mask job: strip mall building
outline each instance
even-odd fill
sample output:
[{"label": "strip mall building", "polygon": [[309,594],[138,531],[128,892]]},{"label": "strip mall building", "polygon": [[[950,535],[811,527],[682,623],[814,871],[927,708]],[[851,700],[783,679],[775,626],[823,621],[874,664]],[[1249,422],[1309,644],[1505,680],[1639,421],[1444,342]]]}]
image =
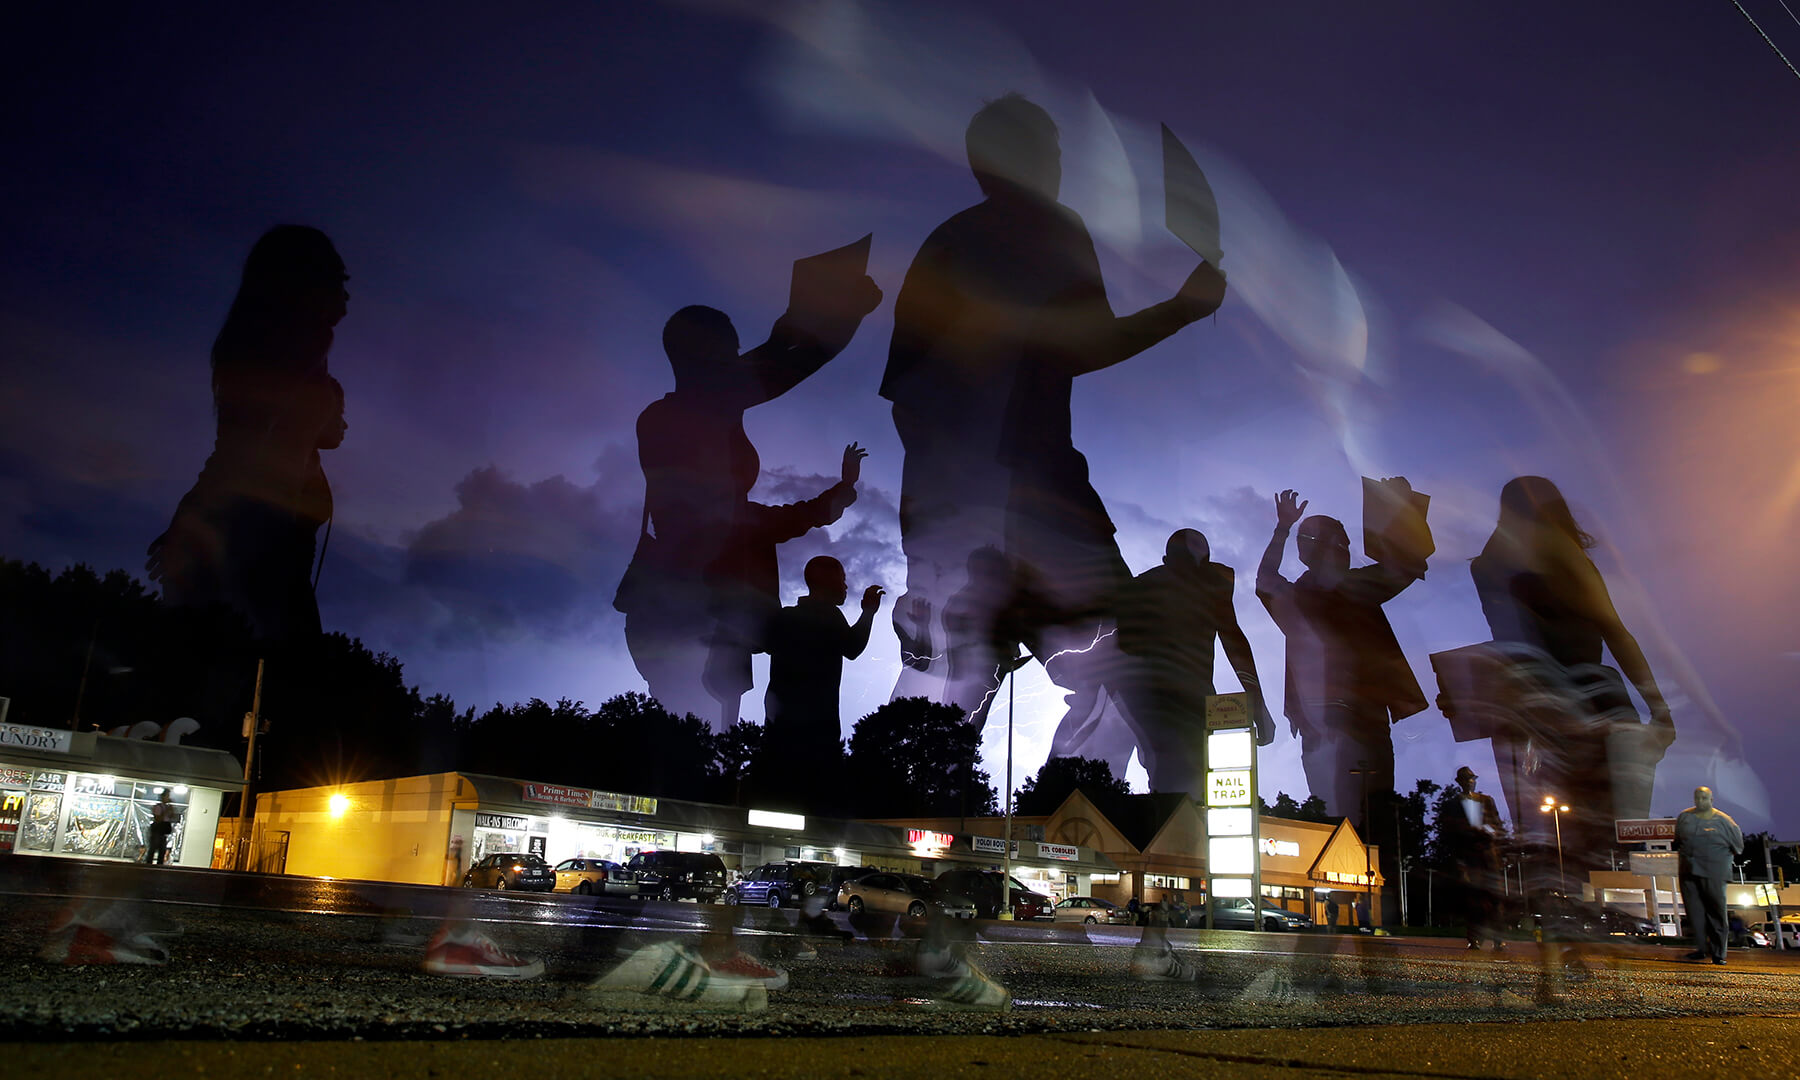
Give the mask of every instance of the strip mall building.
[{"label": "strip mall building", "polygon": [[[470,864],[493,852],[530,852],[555,863],[578,856],[624,861],[640,851],[663,849],[717,853],[730,871],[743,872],[763,863],[800,859],[934,875],[952,867],[999,868],[1004,853],[1003,818],[843,821],[557,785],[463,772],[445,773],[264,793],[257,799],[257,824],[265,839],[286,841],[288,873],[426,884],[455,884]],[[1050,816],[1014,818],[1013,872],[1023,884],[1052,896],[1097,895],[1123,903],[1127,898],[1197,900],[1203,872],[1201,818],[1198,806],[1184,796],[1133,796],[1121,801],[1112,821],[1077,791]],[[1263,817],[1262,879],[1265,898],[1323,921],[1326,897],[1336,894],[1343,922],[1377,858],[1375,848],[1365,848],[1348,822],[1328,825]]]},{"label": "strip mall building", "polygon": [[242,791],[242,767],[230,753],[157,740],[0,723],[0,852],[131,861],[143,859],[153,809],[165,792],[180,812],[170,842],[168,862],[177,866],[211,866],[224,793]]},{"label": "strip mall building", "polygon": [[[1014,834],[1025,848],[1034,839],[1091,849],[1119,868],[1115,872],[1093,875],[1082,892],[1123,904],[1134,897],[1142,901],[1181,900],[1196,905],[1204,893],[1205,849],[1202,810],[1192,799],[1180,794],[1131,795],[1116,801],[1110,816],[1076,790],[1050,815],[1012,817]],[[1309,915],[1322,925],[1326,922],[1328,900],[1337,900],[1339,925],[1352,924],[1355,900],[1367,892],[1372,877],[1375,890],[1382,888],[1378,846],[1364,845],[1350,821],[1326,824],[1265,816],[1260,816],[1260,876],[1265,902]],[[978,844],[984,836],[999,837],[1005,830],[1005,818],[955,818],[888,822],[918,829],[970,832]],[[1021,882],[1059,896],[1069,894],[1050,881],[1020,873]],[[1375,903],[1373,917],[1379,924],[1381,904]]]},{"label": "strip mall building", "polygon": [[[933,875],[953,865],[999,866],[999,853],[974,851],[963,837],[924,827],[829,819],[603,791],[462,772],[445,773],[264,793],[257,798],[257,827],[264,841],[285,842],[287,873],[425,884],[455,884],[472,863],[493,852],[534,852],[553,864],[576,856],[624,861],[642,850],[669,850],[716,853],[730,870],[741,873],[764,863],[800,859]],[[1118,875],[1119,867],[1088,846],[1052,842],[1023,844],[1014,870],[1025,879],[1057,882],[1057,896]]]}]

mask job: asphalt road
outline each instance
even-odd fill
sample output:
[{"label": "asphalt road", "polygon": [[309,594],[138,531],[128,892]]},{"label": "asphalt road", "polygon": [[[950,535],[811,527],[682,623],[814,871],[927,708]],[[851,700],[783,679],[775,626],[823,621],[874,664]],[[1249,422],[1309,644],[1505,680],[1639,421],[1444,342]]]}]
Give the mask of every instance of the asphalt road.
[{"label": "asphalt road", "polygon": [[[1133,928],[985,922],[960,925],[975,963],[1011,990],[1015,1006],[1005,1013],[950,1011],[932,1003],[939,984],[910,971],[917,927],[881,922],[852,926],[841,917],[829,935],[804,935],[795,912],[538,894],[498,893],[0,856],[0,1038],[16,1041],[87,1039],[366,1039],[552,1038],[615,1035],[1068,1035],[1094,1032],[1450,1023],[1470,1021],[1711,1017],[1800,1011],[1800,956],[1736,951],[1727,967],[1684,963],[1678,945],[1605,945],[1566,958],[1559,947],[1517,942],[1503,954],[1465,952],[1459,940],[1172,930],[1168,942],[1200,972],[1193,983],[1144,982],[1129,977],[1129,961],[1143,931]],[[597,993],[593,981],[639,944],[672,938],[708,949],[736,945],[790,970],[790,983],[757,1012],[724,1012],[672,1004],[664,998]],[[97,898],[123,903],[135,919],[174,931],[167,965],[64,967],[36,959],[57,912]],[[543,958],[547,973],[533,981],[448,979],[420,971],[425,941],[446,917],[468,918],[509,949]],[[816,960],[795,957],[802,940],[817,946]]]}]

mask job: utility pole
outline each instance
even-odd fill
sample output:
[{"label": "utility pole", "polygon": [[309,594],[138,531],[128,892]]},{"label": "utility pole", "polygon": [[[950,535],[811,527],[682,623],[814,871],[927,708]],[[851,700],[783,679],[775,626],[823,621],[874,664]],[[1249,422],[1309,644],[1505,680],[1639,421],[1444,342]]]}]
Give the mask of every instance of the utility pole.
[{"label": "utility pole", "polygon": [[244,787],[240,800],[240,820],[238,869],[248,869],[249,847],[254,835],[255,798],[252,779],[257,737],[260,726],[260,704],[264,675],[264,660],[259,657],[253,695],[252,708],[245,718],[246,733],[249,741],[244,764]]},{"label": "utility pole", "polygon": [[1013,765],[1014,743],[1014,688],[1016,681],[1016,668],[1007,674],[1008,701],[1006,786],[1003,796],[1005,807],[1005,835],[1003,841],[1003,868],[1000,886],[1000,910],[995,914],[999,920],[1010,921],[1014,918],[1010,892],[1011,884],[1011,851],[1013,840],[1012,818],[1013,814]]}]

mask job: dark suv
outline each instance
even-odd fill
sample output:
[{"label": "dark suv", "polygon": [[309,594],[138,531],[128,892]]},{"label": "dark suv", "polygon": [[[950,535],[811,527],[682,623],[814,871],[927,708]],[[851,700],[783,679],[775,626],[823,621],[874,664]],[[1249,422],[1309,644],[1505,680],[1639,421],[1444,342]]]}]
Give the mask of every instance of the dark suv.
[{"label": "dark suv", "polygon": [[816,872],[804,865],[792,863],[768,863],[753,869],[740,880],[724,890],[723,902],[728,905],[765,905],[771,907],[779,907],[796,902],[803,897],[817,892],[818,886]]},{"label": "dark suv", "polygon": [[635,881],[639,898],[654,897],[664,900],[694,899],[700,902],[712,902],[718,899],[724,888],[726,873],[724,865],[718,856],[712,854],[660,850],[642,852],[631,857],[626,867]]},{"label": "dark suv", "polygon": [[[990,919],[999,917],[1001,874],[995,871],[967,870],[948,870],[938,876],[937,883],[947,895],[964,898],[975,905],[978,917]],[[1053,903],[1049,897],[1026,888],[1015,878],[1011,878],[1010,901],[1014,920],[1054,919]]]}]

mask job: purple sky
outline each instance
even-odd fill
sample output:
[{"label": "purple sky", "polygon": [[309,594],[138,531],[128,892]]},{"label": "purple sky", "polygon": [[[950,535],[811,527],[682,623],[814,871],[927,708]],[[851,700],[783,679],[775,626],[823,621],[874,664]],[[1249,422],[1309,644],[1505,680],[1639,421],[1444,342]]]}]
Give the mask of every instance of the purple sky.
[{"label": "purple sky", "polygon": [[[1430,494],[1439,550],[1430,576],[1389,606],[1400,639],[1430,692],[1428,653],[1488,637],[1465,566],[1492,527],[1500,484],[1520,472],[1556,478],[1602,544],[1595,555],[1675,708],[1680,737],[1659,774],[1657,811],[1674,811],[1705,781],[1746,826],[1800,835],[1786,762],[1800,760],[1800,575],[1789,552],[1799,494],[1800,85],[1730,5],[1661,5],[1624,15],[1559,5],[1263,5],[1092,4],[718,3],[586,5],[521,17],[488,5],[438,6],[430,15],[226,8],[207,20],[146,13],[24,26],[33,49],[10,70],[0,333],[0,554],[134,569],[211,446],[206,358],[250,243],[270,223],[300,221],[329,231],[350,265],[353,300],[331,360],[348,393],[349,439],[326,460],[339,511],[320,591],[325,622],[404,658],[410,678],[467,704],[564,695],[594,701],[640,686],[609,601],[634,536],[641,492],[630,428],[637,411],[671,386],[657,331],[683,303],[719,306],[756,342],[782,308],[790,260],[875,232],[872,274],[889,295],[839,360],[747,421],[768,470],[763,495],[814,494],[850,439],[872,447],[860,502],[838,526],[783,553],[790,597],[804,558],[830,549],[861,583],[902,584],[894,509],[901,453],[877,387],[901,273],[929,229],[979,196],[960,156],[961,127],[982,101],[1016,88],[1048,106],[1064,130],[1065,200],[1089,221],[1120,312],[1167,296],[1193,260],[1163,229],[1156,124],[1167,121],[1193,148],[1219,191],[1230,296],[1218,317],[1077,386],[1076,431],[1134,571],[1152,566],[1173,527],[1199,526],[1240,573],[1239,609],[1266,677],[1278,685],[1281,638],[1247,590],[1279,488],[1297,487],[1319,511],[1355,520],[1359,474],[1404,474]],[[1457,745],[1430,711],[1395,727],[1400,777],[1446,780],[1460,762],[1492,776],[1486,744]],[[899,661],[884,611],[870,652],[846,669],[846,719],[884,701]],[[1041,763],[1056,694],[1034,667],[1020,674],[1018,779]],[[1303,792],[1297,745],[1284,735],[1263,756],[1265,791]],[[1773,3],[1750,7],[1793,56],[1800,29]],[[993,726],[986,765],[1004,769]]]}]

